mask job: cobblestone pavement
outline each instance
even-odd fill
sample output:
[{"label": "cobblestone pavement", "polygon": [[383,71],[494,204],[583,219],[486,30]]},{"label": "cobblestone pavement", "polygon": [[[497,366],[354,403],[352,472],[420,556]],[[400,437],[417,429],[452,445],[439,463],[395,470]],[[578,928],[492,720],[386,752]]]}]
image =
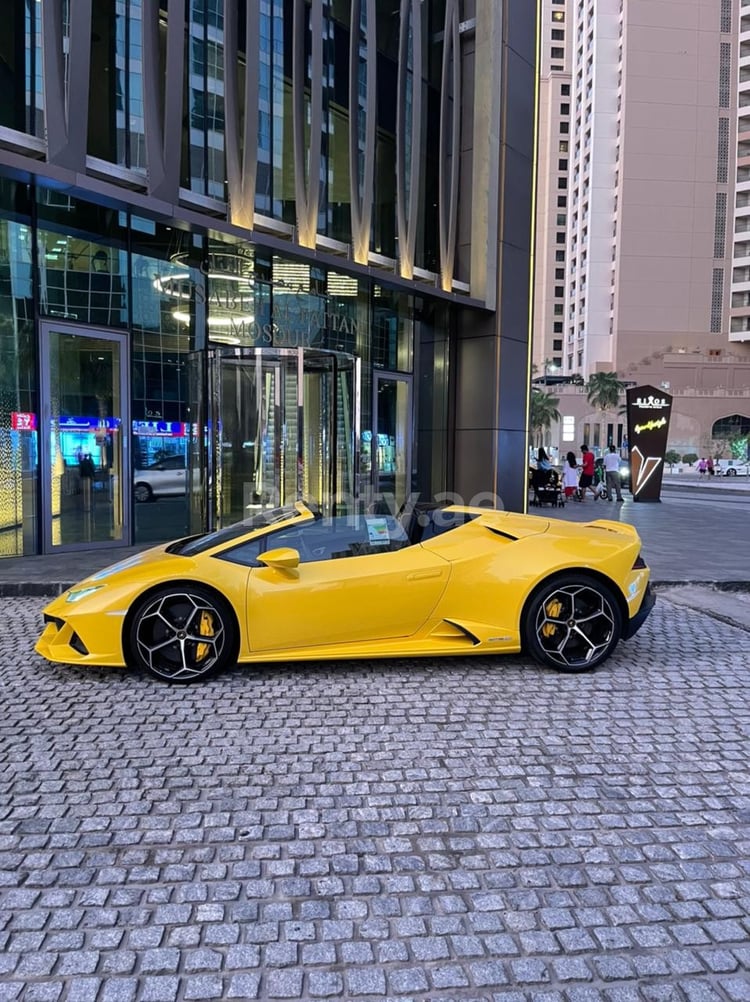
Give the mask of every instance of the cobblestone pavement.
[{"label": "cobblestone pavement", "polygon": [[750,999],[750,722],[748,632],[662,599],[643,630],[596,673],[575,677],[556,675],[519,658],[318,665],[235,670],[199,687],[167,687],[132,672],[70,669],[46,664],[32,653],[42,600],[6,598],[0,750],[0,999],[115,1002],[229,999],[562,1002]]}]

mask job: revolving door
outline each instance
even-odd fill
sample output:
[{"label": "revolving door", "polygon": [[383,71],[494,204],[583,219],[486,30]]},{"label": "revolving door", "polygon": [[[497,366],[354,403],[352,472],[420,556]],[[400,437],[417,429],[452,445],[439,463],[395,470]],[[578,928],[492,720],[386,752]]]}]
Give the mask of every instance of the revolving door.
[{"label": "revolving door", "polygon": [[210,415],[207,427],[215,526],[232,524],[250,515],[253,510],[288,504],[301,497],[317,503],[325,513],[349,511],[354,506],[356,456],[355,449],[359,436],[359,360],[349,355],[310,349],[252,349],[216,348],[209,353],[208,390]]}]

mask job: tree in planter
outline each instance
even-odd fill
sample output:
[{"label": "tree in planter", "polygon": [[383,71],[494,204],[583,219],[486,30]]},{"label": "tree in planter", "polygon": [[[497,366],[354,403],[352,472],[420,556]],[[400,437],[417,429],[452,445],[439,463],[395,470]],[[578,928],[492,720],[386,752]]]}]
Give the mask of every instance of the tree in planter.
[{"label": "tree in planter", "polygon": [[550,429],[552,424],[560,420],[560,413],[558,409],[559,398],[550,393],[536,389],[532,389],[530,402],[529,423],[532,434],[538,445],[541,445],[544,432]]},{"label": "tree in planter", "polygon": [[665,453],[664,460],[665,464],[668,464],[671,468],[675,465],[680,462],[680,455],[677,451],[673,450],[669,450]]},{"label": "tree in planter", "polygon": [[682,456],[682,462],[689,465],[693,465],[699,458],[697,454],[693,453],[687,453]]}]

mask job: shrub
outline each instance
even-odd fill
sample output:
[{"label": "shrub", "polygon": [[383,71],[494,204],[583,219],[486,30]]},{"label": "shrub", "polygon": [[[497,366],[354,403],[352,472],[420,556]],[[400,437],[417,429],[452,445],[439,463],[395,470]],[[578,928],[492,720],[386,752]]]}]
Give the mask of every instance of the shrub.
[{"label": "shrub", "polygon": [[664,459],[665,463],[669,465],[674,465],[680,462],[680,454],[674,450],[668,450],[665,454]]},{"label": "shrub", "polygon": [[697,461],[699,457],[693,453],[687,453],[682,456],[682,462],[691,465]]}]

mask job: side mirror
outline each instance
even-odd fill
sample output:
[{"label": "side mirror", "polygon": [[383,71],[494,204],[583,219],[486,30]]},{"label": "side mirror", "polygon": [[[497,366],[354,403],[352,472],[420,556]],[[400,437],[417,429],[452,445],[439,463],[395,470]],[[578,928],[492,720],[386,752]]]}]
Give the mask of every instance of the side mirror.
[{"label": "side mirror", "polygon": [[273,569],[294,573],[296,572],[300,562],[300,553],[295,549],[286,547],[282,547],[267,552],[258,556],[258,561],[263,564]]}]

